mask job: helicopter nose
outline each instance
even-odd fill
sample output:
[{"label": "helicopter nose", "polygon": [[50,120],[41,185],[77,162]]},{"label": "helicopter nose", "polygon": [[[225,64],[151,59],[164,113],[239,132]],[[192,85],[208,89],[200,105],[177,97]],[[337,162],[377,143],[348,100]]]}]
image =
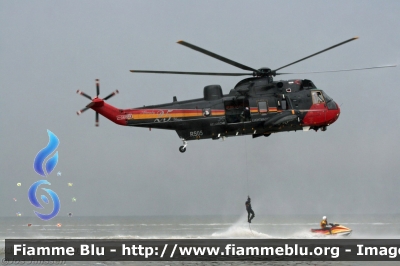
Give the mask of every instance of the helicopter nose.
[{"label": "helicopter nose", "polygon": [[334,123],[339,117],[340,113],[340,109],[339,105],[335,102],[334,103],[337,107],[337,109],[333,109],[329,110],[328,108],[327,116],[326,119],[328,123],[328,125]]},{"label": "helicopter nose", "polygon": [[335,102],[336,106],[337,106],[336,115],[337,118],[335,119],[337,120],[340,114],[340,109],[339,105]]}]

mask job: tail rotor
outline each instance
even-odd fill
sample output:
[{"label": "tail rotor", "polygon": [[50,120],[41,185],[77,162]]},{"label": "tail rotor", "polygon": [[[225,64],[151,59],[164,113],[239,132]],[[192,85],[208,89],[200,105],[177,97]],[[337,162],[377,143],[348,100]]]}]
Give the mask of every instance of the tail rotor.
[{"label": "tail rotor", "polygon": [[77,115],[79,115],[89,109],[90,108],[86,107],[77,112]]},{"label": "tail rotor", "polygon": [[[78,115],[82,114],[84,112],[92,107],[95,99],[99,99],[100,89],[99,79],[96,79],[96,97],[93,98],[87,94],[79,90],[77,90],[77,93],[88,99],[92,101],[91,103],[90,103],[84,108],[78,111],[77,114]],[[103,99],[101,100],[107,100],[119,93],[119,91],[117,90],[111,93]],[[99,125],[99,114],[97,111],[95,114],[95,126],[98,127]]]},{"label": "tail rotor", "polygon": [[77,90],[77,93],[89,99],[90,100],[92,100],[92,97],[91,97],[85,93],[79,90]]},{"label": "tail rotor", "polygon": [[100,93],[100,90],[99,85],[100,87],[99,83],[99,79],[94,80],[96,81],[96,88],[97,96],[95,97],[98,97]]},{"label": "tail rotor", "polygon": [[99,114],[97,111],[95,114],[95,126],[98,127],[99,125]]},{"label": "tail rotor", "polygon": [[107,100],[119,93],[119,91],[117,90],[111,93],[102,100]]}]

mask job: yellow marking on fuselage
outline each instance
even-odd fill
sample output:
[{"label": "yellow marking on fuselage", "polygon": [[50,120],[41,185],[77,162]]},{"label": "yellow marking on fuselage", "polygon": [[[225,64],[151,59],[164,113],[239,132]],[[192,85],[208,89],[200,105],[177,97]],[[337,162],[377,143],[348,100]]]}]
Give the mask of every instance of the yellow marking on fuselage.
[{"label": "yellow marking on fuselage", "polygon": [[[202,110],[197,110],[186,112],[173,112],[178,110],[174,110],[170,112],[162,110],[163,111],[147,111],[148,113],[137,114],[133,113],[132,114],[131,119],[139,120],[152,119],[176,118],[188,118],[199,117],[203,117],[203,115]],[[221,116],[225,115],[225,112],[220,110],[216,111],[211,110],[211,116]]]}]

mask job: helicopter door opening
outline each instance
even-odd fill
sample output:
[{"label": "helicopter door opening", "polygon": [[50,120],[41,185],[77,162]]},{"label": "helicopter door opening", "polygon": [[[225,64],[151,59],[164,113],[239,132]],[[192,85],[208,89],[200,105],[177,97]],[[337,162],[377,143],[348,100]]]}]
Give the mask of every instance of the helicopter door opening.
[{"label": "helicopter door opening", "polygon": [[326,105],[325,100],[321,91],[313,91],[311,92],[313,104],[312,108],[314,113],[315,111],[314,118],[314,123],[317,124],[325,122],[326,114]]},{"label": "helicopter door opening", "polygon": [[316,104],[325,103],[325,101],[321,91],[312,91],[312,94],[313,104]]},{"label": "helicopter door opening", "polygon": [[251,120],[251,114],[249,106],[249,102],[248,99],[238,100],[234,99],[234,100],[225,101],[224,104],[225,109],[226,121],[228,123],[233,123],[250,122]]},{"label": "helicopter door opening", "polygon": [[286,95],[282,95],[281,97],[280,95],[277,101],[277,110],[287,110],[289,108],[287,100],[285,96]]}]

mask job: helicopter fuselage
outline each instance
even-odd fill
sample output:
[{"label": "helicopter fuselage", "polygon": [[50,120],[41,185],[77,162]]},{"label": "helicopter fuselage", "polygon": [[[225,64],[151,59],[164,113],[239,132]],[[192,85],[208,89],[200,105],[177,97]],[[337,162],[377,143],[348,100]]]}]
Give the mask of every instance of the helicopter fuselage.
[{"label": "helicopter fuselage", "polygon": [[312,129],[316,130],[320,129],[324,130],[338,119],[340,112],[340,108],[324,91],[317,89],[310,80],[302,80],[296,79],[292,80],[271,82],[265,77],[256,77],[242,80],[229,93],[224,95],[219,85],[212,85],[204,87],[204,97],[185,101],[177,101],[175,96],[171,103],[128,109],[118,109],[106,103],[102,99],[95,97],[88,106],[115,123],[120,125],[171,130],[175,130],[180,138],[184,140],[209,139],[216,139],[241,135],[268,136],[272,133]]},{"label": "helicopter fuselage", "polygon": [[[251,135],[255,137],[264,136],[268,137],[273,133],[302,130],[307,131],[311,129],[324,131],[337,120],[340,114],[340,109],[336,102],[322,90],[317,88],[311,80],[301,79],[274,81],[274,77],[278,75],[296,74],[297,73],[281,73],[282,69],[358,39],[358,37],[354,37],[275,69],[265,67],[257,69],[232,60],[182,40],[177,43],[247,72],[244,73],[232,72],[209,72],[146,70],[129,70],[133,73],[216,76],[254,76],[242,80],[227,94],[223,94],[220,85],[211,85],[204,87],[204,97],[185,101],[178,101],[174,95],[173,102],[162,104],[129,109],[118,109],[104,102],[117,94],[118,90],[101,99],[98,78],[96,82],[96,97],[93,98],[78,89],[77,93],[91,100],[89,105],[77,112],[78,116],[91,107],[96,113],[96,126],[99,126],[99,113],[118,125],[175,130],[183,142],[183,146],[179,147],[180,152],[186,152],[187,140],[204,139],[216,139],[234,136]],[[396,65],[381,66],[325,71],[301,72],[297,74],[337,72],[394,67]]]}]

